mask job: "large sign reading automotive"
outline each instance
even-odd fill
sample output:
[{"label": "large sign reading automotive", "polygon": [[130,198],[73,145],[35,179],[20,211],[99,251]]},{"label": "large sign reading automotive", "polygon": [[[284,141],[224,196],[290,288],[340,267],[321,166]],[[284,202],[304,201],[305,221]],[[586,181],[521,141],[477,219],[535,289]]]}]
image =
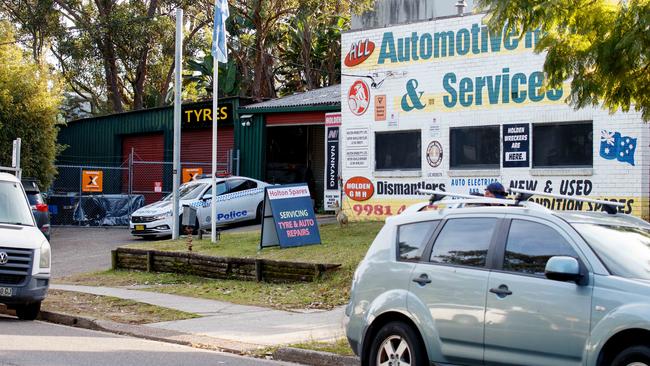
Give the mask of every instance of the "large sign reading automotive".
[{"label": "large sign reading automotive", "polygon": [[[211,127],[215,113],[213,113],[212,102],[187,105],[183,105],[181,115],[183,128],[204,128]],[[221,125],[229,125],[233,123],[233,103],[221,103],[218,105],[217,122]]]},{"label": "large sign reading automotive", "polygon": [[[535,30],[523,33],[509,29],[491,30],[485,25],[484,13],[415,23],[346,32],[342,34],[341,75],[341,124],[338,128],[340,162],[339,167],[343,193],[341,206],[350,219],[382,219],[401,212],[412,203],[425,201],[427,197],[420,194],[420,189],[483,194],[487,185],[495,181],[509,186],[597,199],[615,200],[626,205],[621,210],[650,220],[650,191],[644,183],[649,180],[650,132],[637,111],[610,113],[605,109],[590,106],[575,110],[565,102],[570,92],[570,81],[553,88],[545,84],[547,76],[544,72],[545,53],[534,53],[543,33]],[[601,207],[566,200],[534,197],[534,201],[551,209],[599,211]]]},{"label": "large sign reading automotive", "polygon": [[260,248],[278,245],[282,248],[294,247],[312,244],[320,244],[321,240],[317,221],[314,212],[310,193],[307,184],[275,186],[265,188],[264,211]]}]

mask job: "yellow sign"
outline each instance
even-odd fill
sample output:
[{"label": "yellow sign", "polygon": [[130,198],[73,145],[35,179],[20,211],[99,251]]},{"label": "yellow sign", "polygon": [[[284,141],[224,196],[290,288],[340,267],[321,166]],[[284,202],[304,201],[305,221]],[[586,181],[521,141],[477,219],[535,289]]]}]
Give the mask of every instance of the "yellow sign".
[{"label": "yellow sign", "polygon": [[99,170],[82,170],[82,192],[103,192],[103,171]]},{"label": "yellow sign", "polygon": [[200,168],[183,168],[182,171],[182,179],[183,183],[186,183],[195,179],[196,176],[199,175],[203,174],[203,169],[199,167]]}]

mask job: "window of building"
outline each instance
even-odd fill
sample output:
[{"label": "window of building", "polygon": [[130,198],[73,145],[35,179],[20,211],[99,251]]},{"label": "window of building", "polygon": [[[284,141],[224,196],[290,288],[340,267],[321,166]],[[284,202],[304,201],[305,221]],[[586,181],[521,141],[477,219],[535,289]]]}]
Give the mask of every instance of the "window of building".
[{"label": "window of building", "polygon": [[477,267],[484,267],[486,263],[486,259],[492,236],[498,221],[496,218],[463,218],[448,220],[435,241],[431,255],[430,261],[434,263],[459,265]]},{"label": "window of building", "polygon": [[412,130],[410,131],[375,132],[375,170],[379,171],[384,170],[421,170],[421,156],[422,152],[421,145],[421,130]]},{"label": "window of building", "polygon": [[439,222],[440,221],[427,221],[425,222],[421,222],[403,225],[399,227],[398,239],[399,259],[405,261],[420,261],[422,253],[428,241],[433,233]]},{"label": "window of building", "polygon": [[510,229],[506,245],[506,249],[504,259],[503,269],[507,271],[518,272],[527,274],[544,276],[545,271],[545,267],[548,260],[554,256],[568,256],[577,258],[578,256],[567,241],[554,229],[546,225],[534,222],[522,220],[513,220]]},{"label": "window of building", "polygon": [[453,169],[498,169],[500,166],[500,130],[499,126],[481,126],[479,127],[470,127],[450,128],[450,167]]},{"label": "window of building", "polygon": [[593,127],[592,122],[579,122],[575,123],[547,124],[533,124],[533,167],[537,168],[552,167],[591,167],[593,164]]}]

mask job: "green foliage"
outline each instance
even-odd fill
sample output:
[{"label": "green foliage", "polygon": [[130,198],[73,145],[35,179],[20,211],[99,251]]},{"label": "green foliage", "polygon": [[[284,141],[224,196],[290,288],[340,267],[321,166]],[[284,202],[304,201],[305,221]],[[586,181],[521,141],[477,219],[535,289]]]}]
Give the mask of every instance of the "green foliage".
[{"label": "green foliage", "polygon": [[541,39],[537,46],[536,52],[547,52],[544,70],[548,74],[547,87],[556,88],[570,78],[571,92],[566,101],[577,108],[602,105],[612,113],[620,109],[627,112],[631,109],[641,111],[644,121],[650,121],[650,0],[615,1],[611,0],[575,0],[571,1],[553,0],[479,0],[479,6],[489,11],[488,25],[494,29],[500,29],[505,25],[518,31],[541,30]]},{"label": "green foliage", "polygon": [[11,164],[12,141],[19,136],[22,140],[21,163],[24,177],[34,177],[38,179],[41,188],[45,189],[51,182],[56,172],[53,162],[60,147],[56,143],[58,130],[57,125],[58,106],[61,100],[57,80],[46,66],[41,66],[34,62],[31,57],[14,44],[14,30],[7,22],[0,22],[0,165],[7,166]]}]

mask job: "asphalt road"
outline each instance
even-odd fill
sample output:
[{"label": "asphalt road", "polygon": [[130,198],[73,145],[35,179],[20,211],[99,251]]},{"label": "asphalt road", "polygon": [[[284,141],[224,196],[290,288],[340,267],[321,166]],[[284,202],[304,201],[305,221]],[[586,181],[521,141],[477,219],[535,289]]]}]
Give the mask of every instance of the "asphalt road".
[{"label": "asphalt road", "polygon": [[62,277],[80,273],[84,273],[109,269],[111,264],[110,251],[122,245],[143,240],[131,236],[127,228],[98,228],[76,227],[53,227],[50,241],[52,248],[52,269],[54,278]]},{"label": "asphalt road", "polygon": [[10,317],[0,316],[0,366],[29,366],[33,365],[64,366],[105,366],[142,366],[191,365],[195,366],[210,365],[264,366],[285,365],[296,365],[281,362],[257,359],[210,351],[200,350],[183,346],[140,339],[41,322],[22,322]]}]

